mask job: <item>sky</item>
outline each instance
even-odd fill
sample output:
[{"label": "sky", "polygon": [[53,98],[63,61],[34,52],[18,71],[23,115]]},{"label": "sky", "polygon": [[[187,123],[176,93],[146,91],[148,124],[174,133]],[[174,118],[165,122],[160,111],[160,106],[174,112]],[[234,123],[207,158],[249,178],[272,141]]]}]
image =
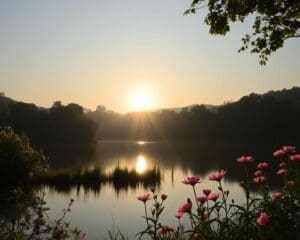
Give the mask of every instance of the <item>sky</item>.
[{"label": "sky", "polygon": [[194,104],[221,104],[226,101],[234,101],[252,92],[263,93],[272,89],[278,90],[300,85],[300,69],[299,61],[300,49],[299,40],[295,39],[286,41],[285,46],[273,55],[266,66],[260,66],[258,57],[248,52],[238,53],[242,36],[251,31],[251,18],[243,24],[232,25],[230,33],[224,37],[208,35],[208,27],[203,22],[205,10],[200,11],[197,15],[184,16],[183,12],[189,7],[191,1],[187,0],[113,0],[0,0],[0,91],[19,101],[32,102],[40,106],[49,107],[55,100],[61,100],[63,104],[76,103],[90,109],[95,109],[98,104],[115,111],[125,112],[134,110],[136,99],[145,98],[151,108],[179,107]]}]

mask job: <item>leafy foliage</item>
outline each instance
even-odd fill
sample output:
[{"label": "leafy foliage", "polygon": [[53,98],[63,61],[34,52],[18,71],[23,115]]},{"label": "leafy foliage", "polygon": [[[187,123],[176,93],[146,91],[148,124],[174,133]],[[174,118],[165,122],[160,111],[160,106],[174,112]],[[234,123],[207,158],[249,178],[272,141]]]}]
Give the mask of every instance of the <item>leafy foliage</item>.
[{"label": "leafy foliage", "polygon": [[209,32],[212,34],[224,35],[230,31],[230,23],[238,22],[243,22],[247,17],[251,16],[255,18],[253,24],[252,23],[253,32],[244,36],[242,39],[243,45],[238,51],[243,51],[247,49],[251,49],[251,53],[259,54],[260,62],[261,66],[267,64],[268,56],[270,55],[284,45],[285,40],[292,38],[296,38],[300,37],[299,28],[300,30],[300,4],[299,0],[260,0],[256,1],[248,0],[206,0],[193,0],[191,4],[191,8],[184,12],[185,14],[196,13],[197,10],[207,7],[208,12],[205,18],[205,22],[210,28]]},{"label": "leafy foliage", "polygon": [[30,146],[29,139],[24,135],[20,136],[14,132],[11,128],[7,127],[0,129],[0,178],[5,180],[9,182],[14,182],[25,179],[29,177],[37,174],[41,172],[45,165],[45,159],[44,155]]}]

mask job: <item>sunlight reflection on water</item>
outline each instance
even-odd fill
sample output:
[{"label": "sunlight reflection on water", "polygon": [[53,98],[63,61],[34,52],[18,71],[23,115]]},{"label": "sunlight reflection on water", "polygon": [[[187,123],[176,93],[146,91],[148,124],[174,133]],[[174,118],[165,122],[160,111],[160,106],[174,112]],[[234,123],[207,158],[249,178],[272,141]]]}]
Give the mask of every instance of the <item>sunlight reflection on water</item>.
[{"label": "sunlight reflection on water", "polygon": [[136,169],[137,173],[141,174],[145,172],[147,168],[147,163],[144,156],[143,155],[139,155],[137,158],[136,165]]}]

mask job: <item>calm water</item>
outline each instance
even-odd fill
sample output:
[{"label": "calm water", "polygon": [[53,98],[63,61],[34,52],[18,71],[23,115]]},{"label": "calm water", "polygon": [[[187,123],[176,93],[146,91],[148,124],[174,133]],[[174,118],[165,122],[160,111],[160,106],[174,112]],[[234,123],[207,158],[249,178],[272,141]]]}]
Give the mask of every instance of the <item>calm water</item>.
[{"label": "calm water", "polygon": [[[55,145],[45,147],[51,165],[58,168],[67,167],[79,167],[89,168],[100,167],[103,172],[109,173],[117,167],[136,170],[140,174],[158,165],[161,172],[161,180],[157,187],[159,192],[167,194],[166,208],[162,218],[163,223],[176,225],[178,220],[174,217],[178,208],[188,197],[192,197],[192,188],[181,183],[186,176],[199,175],[203,181],[198,187],[198,191],[204,188],[211,187],[216,190],[218,184],[206,180],[208,175],[213,171],[224,168],[228,170],[228,175],[225,179],[225,187],[230,190],[230,196],[238,201],[243,201],[243,193],[239,185],[242,168],[234,162],[237,157],[244,154],[250,154],[255,156],[257,162],[271,160],[272,152],[277,146],[250,146],[235,144],[176,144],[152,142],[103,142],[92,145],[71,145],[67,146]],[[125,184],[120,187],[110,184],[100,184],[97,190],[80,187],[62,189],[46,187],[46,200],[51,210],[49,216],[59,216],[71,197],[76,200],[69,219],[73,224],[88,233],[88,240],[105,239],[108,230],[119,229],[126,235],[132,237],[139,231],[144,229],[145,225],[144,221],[141,217],[143,213],[143,204],[136,200],[136,196],[149,192],[149,188],[142,185],[132,186]]]}]

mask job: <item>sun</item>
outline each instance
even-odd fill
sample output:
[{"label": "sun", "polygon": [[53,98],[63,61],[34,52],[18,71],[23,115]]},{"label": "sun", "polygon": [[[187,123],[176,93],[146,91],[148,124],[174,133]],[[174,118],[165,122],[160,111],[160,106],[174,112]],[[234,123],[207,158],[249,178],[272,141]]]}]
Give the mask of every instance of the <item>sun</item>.
[{"label": "sun", "polygon": [[140,91],[138,91],[132,95],[132,102],[131,104],[134,111],[141,111],[146,110],[151,108],[153,103],[152,101],[153,101],[152,97],[150,93],[146,91],[138,90]]}]

